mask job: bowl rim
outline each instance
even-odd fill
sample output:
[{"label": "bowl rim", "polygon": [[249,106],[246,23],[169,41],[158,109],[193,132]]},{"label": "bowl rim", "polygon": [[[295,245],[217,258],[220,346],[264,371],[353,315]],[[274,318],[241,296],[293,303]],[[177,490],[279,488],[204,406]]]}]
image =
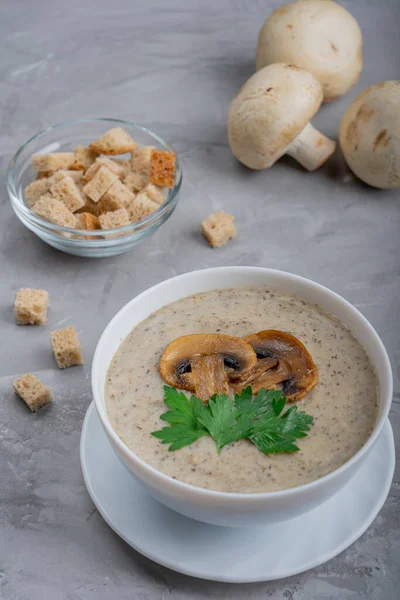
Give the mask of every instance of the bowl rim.
[{"label": "bowl rim", "polygon": [[[360,460],[370,450],[380,434],[389,414],[393,395],[393,378],[390,360],[385,347],[376,331],[363,314],[347,300],[329,288],[310,279],[285,271],[263,267],[245,266],[223,266],[196,270],[184,273],[162,281],[146,289],[134,297],[117,312],[105,328],[97,344],[93,358],[91,377],[93,396],[97,412],[104,428],[121,453],[140,467],[143,471],[147,471],[158,484],[165,484],[169,486],[169,490],[176,490],[177,495],[182,491],[188,493],[195,494],[198,499],[208,500],[215,499],[224,500],[230,503],[240,503],[244,500],[248,503],[257,503],[272,499],[287,499],[320,487],[334,480]],[[115,323],[123,317],[130,309],[131,305],[160,290],[166,282],[181,281],[198,273],[213,274],[223,271],[242,272],[262,272],[266,274],[282,276],[294,282],[298,282],[315,288],[331,297],[355,314],[372,337],[382,357],[388,383],[387,401],[376,421],[373,430],[364,445],[347,461],[343,465],[321,477],[299,486],[270,492],[226,492],[207,489],[175,479],[153,467],[140,458],[123,442],[114,429],[108,417],[106,409],[97,393],[97,374],[99,358],[102,350],[103,341],[113,328]],[[132,328],[120,342],[119,346],[129,333]],[[181,299],[188,296],[181,295]]]},{"label": "bowl rim", "polygon": [[17,174],[17,161],[24,150],[28,148],[31,143],[55,130],[66,128],[73,125],[102,122],[120,125],[126,125],[138,129],[154,138],[164,149],[174,152],[176,159],[176,171],[174,187],[169,189],[166,201],[152,213],[139,221],[113,229],[101,230],[101,235],[110,235],[141,232],[158,220],[167,212],[173,203],[178,193],[182,183],[182,167],[178,154],[171,145],[167,144],[165,140],[148,128],[132,121],[108,117],[95,117],[70,120],[57,123],[42,130],[32,136],[20,146],[10,160],[7,171],[7,190],[12,204],[17,204],[20,212],[30,221],[40,228],[53,233],[65,233],[85,236],[85,239],[65,238],[70,242],[80,245],[84,242],[96,242],[96,245],[103,246],[110,242],[115,242],[114,237],[98,240],[99,230],[87,230],[61,226],[50,222],[35,214],[21,198],[16,186]]}]

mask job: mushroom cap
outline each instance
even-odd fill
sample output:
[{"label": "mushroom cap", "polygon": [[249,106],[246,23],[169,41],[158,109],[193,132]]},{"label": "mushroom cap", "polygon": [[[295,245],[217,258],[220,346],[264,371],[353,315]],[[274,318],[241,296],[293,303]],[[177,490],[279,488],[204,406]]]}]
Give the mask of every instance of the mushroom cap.
[{"label": "mushroom cap", "polygon": [[324,101],[330,101],[345,94],[357,81],[362,68],[362,35],[357,22],[347,10],[331,0],[299,0],[276,9],[266,20],[259,34],[256,59],[257,70],[267,65],[280,62],[292,63],[308,70],[321,82],[324,93]]},{"label": "mushroom cap", "polygon": [[294,336],[288,333],[276,330],[265,330],[249,335],[245,338],[255,350],[258,360],[256,367],[246,381],[234,386],[234,390],[238,391],[250,385],[254,394],[263,388],[268,389],[275,389],[279,386],[289,402],[294,402],[302,399],[318,382],[318,370],[305,346]]},{"label": "mushroom cap", "polygon": [[180,337],[173,341],[165,350],[160,360],[159,371],[165,382],[172,386],[191,391],[195,390],[196,386],[191,369],[191,360],[201,357],[220,354],[223,358],[229,375],[236,379],[256,366],[257,358],[251,345],[243,339],[223,334],[193,334]]},{"label": "mushroom cap", "polygon": [[281,63],[267,66],[252,75],[242,87],[230,105],[228,117],[228,141],[234,156],[247,167],[258,170],[270,167],[284,154],[291,143],[304,128],[316,113],[321,105],[323,95],[321,85],[312,74],[294,65]]},{"label": "mushroom cap", "polygon": [[375,187],[385,189],[400,187],[400,81],[385,81],[369,87],[357,97],[347,110],[341,122],[339,136],[341,148],[348,165],[355,175],[368,184]]}]

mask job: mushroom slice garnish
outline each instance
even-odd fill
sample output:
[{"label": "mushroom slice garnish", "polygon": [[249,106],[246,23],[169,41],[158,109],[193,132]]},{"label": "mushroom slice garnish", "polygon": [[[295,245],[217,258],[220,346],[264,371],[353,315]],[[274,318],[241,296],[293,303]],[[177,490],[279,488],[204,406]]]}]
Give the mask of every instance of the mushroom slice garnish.
[{"label": "mushroom slice garnish", "polygon": [[234,387],[235,391],[239,391],[250,384],[254,394],[263,388],[272,389],[280,389],[290,403],[300,400],[318,383],[318,370],[305,346],[295,337],[285,332],[274,330],[266,330],[250,335],[245,338],[253,347],[259,360],[254,371],[245,381]]},{"label": "mushroom slice garnish", "polygon": [[191,371],[193,378],[195,390],[195,395],[204,402],[208,401],[214,394],[229,394],[229,386],[227,374],[224,367],[224,359],[222,355],[211,355],[195,357],[191,360]]},{"label": "mushroom slice garnish", "polygon": [[[257,356],[251,345],[244,339],[222,334],[194,334],[177,338],[165,350],[160,360],[159,367],[159,372],[166,383],[174,387],[192,391],[202,388],[198,378],[204,376],[205,365],[196,359],[208,356],[220,356],[223,360],[219,362],[229,379],[239,379],[247,376],[257,364]],[[217,389],[226,389],[226,383],[218,382]],[[213,362],[210,366],[214,372],[217,367],[217,363]],[[196,377],[193,372],[192,363],[196,370]],[[210,386],[204,382],[204,386]]]}]

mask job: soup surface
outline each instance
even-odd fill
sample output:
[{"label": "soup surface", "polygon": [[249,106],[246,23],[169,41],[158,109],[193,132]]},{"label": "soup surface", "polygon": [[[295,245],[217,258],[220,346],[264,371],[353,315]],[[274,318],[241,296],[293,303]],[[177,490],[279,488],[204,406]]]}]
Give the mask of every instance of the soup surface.
[{"label": "soup surface", "polygon": [[[118,435],[138,457],[167,475],[198,487],[227,492],[268,492],[298,486],[319,478],[342,465],[363,446],[372,431],[377,414],[378,398],[377,380],[370,362],[362,346],[342,324],[319,308],[294,296],[263,289],[225,289],[198,294],[173,303],[155,312],[133,330],[122,343],[110,364],[106,384],[106,407],[110,420]],[[167,345],[179,336],[197,333],[222,333],[241,337],[265,329],[277,329],[291,333],[305,344],[319,370],[319,384],[297,405],[315,418],[308,437],[296,441],[301,451],[289,454],[265,455],[245,439],[224,447],[219,456],[212,438],[203,437],[191,445],[172,452],[150,433],[166,425],[159,417],[167,408],[163,401],[163,381],[158,372],[159,360]]]}]

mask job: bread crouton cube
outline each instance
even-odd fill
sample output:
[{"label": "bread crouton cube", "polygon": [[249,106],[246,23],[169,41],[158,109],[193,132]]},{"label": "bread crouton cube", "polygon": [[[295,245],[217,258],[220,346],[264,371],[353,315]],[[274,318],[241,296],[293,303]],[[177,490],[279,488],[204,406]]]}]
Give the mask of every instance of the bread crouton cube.
[{"label": "bread crouton cube", "polygon": [[34,205],[32,209],[34,213],[46,220],[51,222],[60,226],[74,228],[76,227],[76,218],[72,212],[66,207],[64,203],[48,194],[41,197]]},{"label": "bread crouton cube", "polygon": [[[83,212],[77,215],[78,223],[78,228],[87,230],[88,231],[92,231],[100,229],[100,223],[98,217],[90,213]],[[82,236],[82,240],[83,239],[101,239],[102,236]],[[81,236],[76,236],[80,238]]]},{"label": "bread crouton cube", "polygon": [[36,179],[25,188],[25,197],[27,201],[28,207],[32,208],[36,202],[40,199],[40,197],[44,195],[49,191],[50,187],[50,182],[48,178],[43,178],[41,179]]},{"label": "bread crouton cube", "polygon": [[83,192],[94,202],[98,202],[102,196],[106,193],[111,186],[117,179],[117,175],[111,171],[107,166],[101,166],[98,170],[94,176],[83,188]]},{"label": "bread crouton cube", "polygon": [[82,178],[84,171],[80,170],[59,170],[49,177],[49,182],[51,185],[60,181],[64,178],[68,177],[72,178],[75,183],[78,184],[82,182]]},{"label": "bread crouton cube", "polygon": [[118,128],[113,128],[106,132],[101,138],[90,144],[90,148],[99,154],[114,155],[124,154],[136,148],[137,146],[136,142],[121,128],[117,127]]},{"label": "bread crouton cube", "polygon": [[85,204],[85,199],[83,195],[72,178],[69,176],[65,176],[59,181],[53,184],[50,189],[51,194],[65,205],[72,213],[83,207]]},{"label": "bread crouton cube", "polygon": [[16,323],[20,325],[41,325],[47,323],[47,312],[49,301],[48,296],[48,292],[45,290],[26,288],[21,288],[16,295],[14,303],[14,311]]},{"label": "bread crouton cube", "polygon": [[147,194],[141,191],[135,198],[128,206],[128,210],[130,217],[131,222],[135,222],[142,219],[150,214],[159,208],[158,204],[151,200]]},{"label": "bread crouton cube", "polygon": [[77,216],[82,213],[90,213],[95,216],[97,216],[101,215],[104,211],[101,206],[101,202],[96,202],[98,203],[93,202],[90,198],[85,197],[85,204],[82,208],[78,210],[76,214]]},{"label": "bread crouton cube", "polygon": [[106,157],[98,157],[95,161],[85,172],[82,179],[86,183],[90,181],[94,176],[100,168],[102,166],[106,166],[111,171],[119,178],[121,178],[128,172],[127,163],[130,161],[125,161],[113,159]]},{"label": "bread crouton cube", "polygon": [[202,233],[206,239],[213,248],[219,247],[225,245],[230,239],[234,239],[236,236],[236,229],[234,223],[234,217],[222,211],[209,215],[202,223]]},{"label": "bread crouton cube", "polygon": [[69,169],[74,162],[75,158],[73,152],[67,152],[63,153],[35,154],[32,155],[32,162],[33,168],[37,171],[56,171],[62,169]]},{"label": "bread crouton cube", "polygon": [[24,402],[29,409],[33,412],[48,404],[52,401],[52,395],[50,389],[46,386],[34,375],[30,373],[28,373],[14,380],[13,385],[14,391]]},{"label": "bread crouton cube", "polygon": [[98,155],[95,151],[90,148],[83,146],[77,146],[74,151],[74,161],[72,165],[71,164],[71,169],[76,170],[82,170],[84,171],[90,167],[95,161]]},{"label": "bread crouton cube", "polygon": [[149,182],[149,175],[144,173],[129,172],[124,178],[123,182],[132,192],[136,193],[141,191]]},{"label": "bread crouton cube", "polygon": [[38,180],[45,178],[49,178],[53,176],[56,172],[57,171],[44,171],[40,172],[37,172],[35,179],[35,181]]},{"label": "bread crouton cube", "polygon": [[153,150],[156,150],[156,148],[152,146],[143,146],[139,147],[132,151],[131,156],[131,168],[133,172],[145,174],[149,176],[150,172],[151,162],[151,157]]},{"label": "bread crouton cube", "polygon": [[66,328],[57,330],[50,333],[51,344],[54,356],[58,367],[62,369],[77,365],[82,365],[84,361],[82,356],[80,344],[76,330],[74,326],[70,326]]},{"label": "bread crouton cube", "polygon": [[110,161],[120,169],[124,169],[120,176],[122,176],[126,175],[131,169],[131,160],[129,159],[123,159],[113,158],[107,159],[107,157],[103,157],[102,156],[103,160],[108,160]]},{"label": "bread crouton cube", "polygon": [[104,230],[118,228],[129,224],[130,220],[128,211],[124,208],[121,208],[115,211],[103,213],[103,214],[99,216],[100,227]]},{"label": "bread crouton cube", "polygon": [[98,161],[98,158],[84,173],[82,177],[83,182],[88,183],[98,171],[101,165]]},{"label": "bread crouton cube", "polygon": [[91,230],[93,230],[100,229],[100,225],[98,217],[90,213],[85,212],[78,214],[78,227],[82,229]]},{"label": "bread crouton cube", "polygon": [[150,182],[157,185],[171,188],[174,186],[175,176],[175,171],[176,155],[170,152],[162,151],[156,149],[152,151],[151,158],[150,178]]},{"label": "bread crouton cube", "polygon": [[101,199],[99,202],[104,212],[114,211],[127,206],[134,198],[135,194],[125,185],[118,179],[111,185],[111,186]]},{"label": "bread crouton cube", "polygon": [[150,199],[157,203],[158,205],[162,205],[165,202],[166,198],[166,194],[165,192],[166,188],[162,188],[151,183],[148,183],[142,191],[148,195]]}]

